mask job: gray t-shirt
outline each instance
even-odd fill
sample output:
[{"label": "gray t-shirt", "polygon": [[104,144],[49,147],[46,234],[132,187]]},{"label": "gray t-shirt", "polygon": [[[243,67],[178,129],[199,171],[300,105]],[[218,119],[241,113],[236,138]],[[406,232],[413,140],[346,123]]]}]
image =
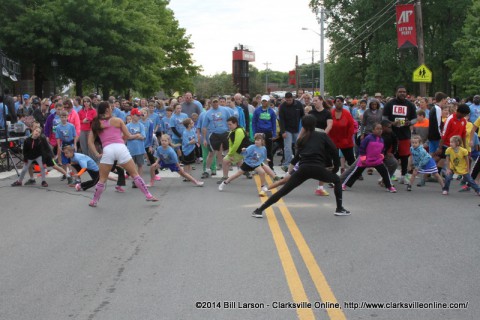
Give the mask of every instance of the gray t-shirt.
[{"label": "gray t-shirt", "polygon": [[180,105],[182,105],[182,113],[183,113],[187,114],[190,119],[192,114],[193,113],[197,113],[199,116],[202,111],[200,107],[194,103],[192,102],[190,103],[184,102]]}]

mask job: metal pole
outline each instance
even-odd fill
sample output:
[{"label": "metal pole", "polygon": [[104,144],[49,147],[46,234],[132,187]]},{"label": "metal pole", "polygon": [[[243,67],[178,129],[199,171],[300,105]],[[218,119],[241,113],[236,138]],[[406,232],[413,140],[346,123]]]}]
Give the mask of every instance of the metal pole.
[{"label": "metal pole", "polygon": [[322,8],[320,12],[320,68],[319,82],[320,90],[320,95],[324,96],[324,66],[324,23],[325,15],[324,17],[325,12],[323,8]]},{"label": "metal pole", "polygon": [[[417,0],[415,7],[416,15],[417,38],[418,54],[418,61],[419,65],[425,64],[424,44],[423,25],[423,21],[421,4],[421,0]],[[426,83],[424,82],[419,82],[419,88],[420,94],[423,98],[427,95],[426,88]]]}]

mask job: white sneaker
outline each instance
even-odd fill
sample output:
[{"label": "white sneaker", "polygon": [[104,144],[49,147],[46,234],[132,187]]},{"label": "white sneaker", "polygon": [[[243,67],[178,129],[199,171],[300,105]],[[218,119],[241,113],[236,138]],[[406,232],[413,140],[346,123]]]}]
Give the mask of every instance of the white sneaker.
[{"label": "white sneaker", "polygon": [[223,191],[226,185],[223,181],[218,187],[219,191]]},{"label": "white sneaker", "polygon": [[196,181],[195,184],[195,186],[199,187],[203,187],[204,183],[203,181]]},{"label": "white sneaker", "polygon": [[270,191],[266,185],[263,185],[261,188],[262,191],[265,192],[265,193]]}]

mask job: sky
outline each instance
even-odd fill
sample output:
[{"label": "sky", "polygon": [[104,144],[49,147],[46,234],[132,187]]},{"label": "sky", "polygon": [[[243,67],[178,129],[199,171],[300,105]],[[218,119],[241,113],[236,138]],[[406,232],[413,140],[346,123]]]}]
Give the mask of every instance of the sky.
[{"label": "sky", "polygon": [[[181,28],[185,28],[194,47],[192,54],[196,65],[201,65],[203,69],[202,75],[212,75],[223,72],[232,73],[232,51],[239,43],[248,46],[250,50],[255,52],[255,62],[249,62],[259,70],[265,70],[267,62],[270,70],[286,72],[295,68],[295,58],[298,54],[299,64],[312,62],[312,48],[315,52],[314,61],[318,63],[320,56],[320,27],[315,15],[308,6],[309,0],[243,0],[239,1],[211,0],[170,0],[169,7],[173,10]],[[325,39],[325,48],[327,51],[328,43]],[[302,30],[302,27],[308,28],[312,30]]]}]

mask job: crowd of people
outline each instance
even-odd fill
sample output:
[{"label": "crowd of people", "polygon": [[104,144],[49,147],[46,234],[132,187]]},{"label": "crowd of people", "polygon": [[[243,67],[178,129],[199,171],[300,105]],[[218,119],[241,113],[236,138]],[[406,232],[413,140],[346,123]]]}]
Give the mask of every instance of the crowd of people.
[{"label": "crowd of people", "polygon": [[[34,167],[41,172],[42,186],[47,187],[44,167],[52,167],[62,173],[62,179],[78,191],[96,188],[89,206],[97,206],[110,173],[117,173],[116,192],[125,192],[126,178],[132,178],[132,188],[138,188],[145,196],[147,201],[159,201],[147,190],[160,180],[162,170],[170,170],[199,187],[221,170],[218,189],[222,192],[232,182],[243,175],[250,179],[252,173],[258,174],[261,181],[260,195],[266,195],[274,187],[283,187],[252,213],[253,217],[262,217],[265,209],[311,177],[319,181],[315,194],[322,196],[330,195],[324,185],[333,187],[337,202],[336,215],[350,215],[342,203],[342,192],[352,187],[357,180],[362,180],[365,171],[370,175],[376,170],[381,177],[378,182],[387,192],[396,193],[395,181],[406,185],[406,191],[412,191],[417,174],[421,176],[417,187],[422,187],[432,179],[440,184],[441,194],[448,195],[450,184],[455,174],[462,183],[462,191],[474,190],[480,196],[480,188],[475,181],[480,170],[477,130],[480,126],[480,95],[460,101],[440,92],[429,98],[408,96],[405,87],[399,86],[394,96],[385,98],[379,93],[355,98],[340,96],[325,98],[298,90],[295,96],[289,91],[282,99],[268,95],[244,96],[238,93],[232,96],[218,96],[200,101],[190,92],[176,98],[126,99],[110,97],[105,101],[95,94],[83,97],[57,96],[43,99],[25,94],[17,97],[5,96],[6,108],[0,107],[0,128],[4,123],[4,116],[13,123],[25,123],[28,137],[23,141],[24,166],[18,179],[11,186],[22,186],[27,172],[30,176],[24,185],[35,184]],[[282,156],[278,165],[287,174],[281,179],[274,170],[274,155]],[[197,179],[192,173],[195,164],[202,164],[201,179]],[[150,166],[148,184],[143,180],[145,164]],[[231,166],[238,166],[239,170],[229,178]],[[274,182],[274,186],[268,184],[264,175],[269,175]],[[399,165],[400,176],[394,176]],[[89,173],[90,179],[85,178],[84,173]]]}]

